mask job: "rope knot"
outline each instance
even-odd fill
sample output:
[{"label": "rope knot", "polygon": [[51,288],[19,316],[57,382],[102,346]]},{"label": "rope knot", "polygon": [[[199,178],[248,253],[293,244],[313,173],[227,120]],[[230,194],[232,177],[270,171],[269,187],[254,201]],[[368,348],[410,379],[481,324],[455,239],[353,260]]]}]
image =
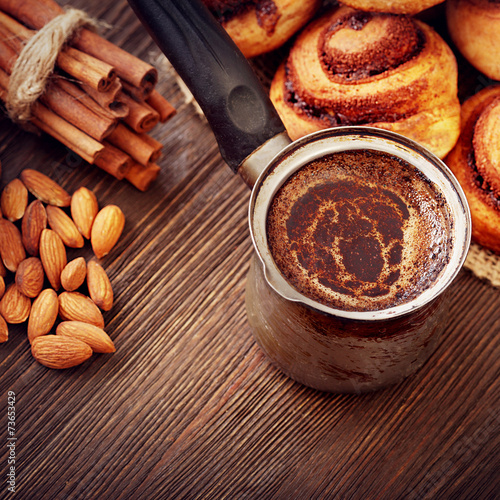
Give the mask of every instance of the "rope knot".
[{"label": "rope knot", "polygon": [[42,95],[48,82],[48,78],[53,73],[57,58],[66,43],[79,28],[88,25],[94,27],[97,23],[83,11],[71,8],[64,13],[54,18],[35,34],[26,44],[16,60],[12,69],[7,90],[6,107],[10,118],[14,121],[20,123],[28,121],[31,116],[31,109],[36,100]]}]

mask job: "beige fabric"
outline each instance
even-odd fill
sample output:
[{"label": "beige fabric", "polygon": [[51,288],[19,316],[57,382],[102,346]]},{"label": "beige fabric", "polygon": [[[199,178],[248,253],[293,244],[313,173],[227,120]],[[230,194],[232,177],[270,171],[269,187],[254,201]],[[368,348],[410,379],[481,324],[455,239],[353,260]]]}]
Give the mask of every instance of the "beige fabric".
[{"label": "beige fabric", "polygon": [[53,71],[57,57],[67,40],[73,35],[76,30],[85,25],[95,25],[94,21],[83,11],[75,9],[68,9],[65,13],[56,17],[35,34],[26,44],[16,60],[10,76],[6,106],[10,117],[13,121],[22,122],[29,120],[31,113],[31,108],[35,101],[42,95],[49,77]]},{"label": "beige fabric", "polygon": [[500,256],[472,242],[464,267],[470,270],[479,278],[484,279],[490,282],[490,284],[496,287],[500,287]]}]

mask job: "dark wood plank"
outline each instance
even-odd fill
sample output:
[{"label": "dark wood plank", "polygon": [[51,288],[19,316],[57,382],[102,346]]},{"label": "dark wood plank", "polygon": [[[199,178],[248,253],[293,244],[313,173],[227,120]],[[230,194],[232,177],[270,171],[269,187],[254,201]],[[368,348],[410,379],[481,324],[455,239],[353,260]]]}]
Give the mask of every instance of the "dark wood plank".
[{"label": "dark wood plank", "polygon": [[[17,428],[16,467],[18,499],[110,498],[316,499],[335,498],[374,499],[467,498],[488,499],[499,498],[499,354],[500,293],[464,270],[450,289],[450,319],[437,351],[417,374],[394,388],[362,396],[323,394],[287,380],[266,358],[254,342],[245,317],[244,286],[252,251],[247,224],[248,188],[222,163],[211,130],[184,101],[171,71],[163,71],[159,88],[178,109],[178,115],[153,133],[166,146],[160,179],[146,195],[79,161],[55,141],[23,132],[3,118],[0,122],[0,158],[4,168],[2,186],[26,167],[37,168],[59,180],[70,192],[83,184],[93,189],[102,204],[117,203],[124,211],[128,222],[117,249],[103,261],[115,288],[116,304],[104,317],[118,351],[113,355],[99,355],[78,368],[59,372],[42,367],[31,358],[24,325],[12,328],[10,340],[0,348],[0,379],[3,409],[9,389],[16,392]],[[162,58],[124,2],[75,1],[71,3],[113,24],[109,39],[145,59],[161,63]],[[3,440],[0,467],[4,472],[7,452]],[[6,419],[4,410],[0,435],[4,436]],[[254,62],[265,66],[273,56]],[[3,482],[0,498],[7,492]],[[87,245],[83,254],[92,255]]]}]

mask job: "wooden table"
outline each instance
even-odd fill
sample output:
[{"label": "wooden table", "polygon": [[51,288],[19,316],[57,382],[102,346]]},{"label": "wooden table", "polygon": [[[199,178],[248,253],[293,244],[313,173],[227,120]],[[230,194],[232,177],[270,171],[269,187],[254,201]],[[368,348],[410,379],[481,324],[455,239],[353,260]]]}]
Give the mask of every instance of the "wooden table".
[{"label": "wooden table", "polygon": [[[186,101],[158,52],[124,1],[75,0],[71,3],[114,25],[106,37],[160,68],[160,90],[178,110],[177,117],[155,129],[154,136],[165,144],[161,178],[146,195],[77,159],[52,139],[28,134],[4,119],[0,123],[0,159],[3,164],[3,186],[26,167],[38,169],[58,180],[71,192],[83,184],[93,190],[102,205],[114,203],[122,207],[127,219],[124,233],[116,249],[102,261],[113,283],[116,298],[114,308],[105,315],[107,329],[118,348],[114,355],[97,355],[79,367],[63,371],[50,370],[33,361],[24,324],[11,329],[9,342],[1,346],[0,384],[2,389],[1,498],[8,498],[5,479],[7,467],[6,428],[7,391],[16,393],[16,498],[29,499],[336,499],[500,498],[500,443],[499,366],[500,292],[463,270],[451,288],[450,320],[437,350],[417,374],[396,387],[362,396],[325,394],[304,387],[283,376],[256,346],[245,317],[244,288],[252,250],[247,224],[248,188],[224,165],[209,127]],[[82,255],[92,257],[88,243]]]}]

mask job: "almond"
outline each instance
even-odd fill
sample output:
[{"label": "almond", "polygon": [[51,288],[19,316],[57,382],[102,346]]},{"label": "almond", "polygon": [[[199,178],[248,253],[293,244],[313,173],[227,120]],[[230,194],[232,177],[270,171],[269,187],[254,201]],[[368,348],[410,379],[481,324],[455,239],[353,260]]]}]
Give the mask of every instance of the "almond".
[{"label": "almond", "polygon": [[85,343],[79,340],[70,337],[51,335],[36,337],[33,341],[31,349],[33,357],[44,366],[55,369],[63,369],[76,366],[84,362],[92,356],[92,348]]},{"label": "almond", "polygon": [[63,270],[67,263],[66,249],[61,239],[57,233],[50,229],[45,229],[41,232],[39,251],[42,264],[48,279],[52,287],[57,291],[60,287],[61,283],[60,279],[62,270]]},{"label": "almond", "polygon": [[59,235],[65,245],[71,248],[81,248],[85,244],[82,236],[73,221],[61,208],[48,205],[46,209],[49,226]]},{"label": "almond", "polygon": [[20,292],[30,298],[34,298],[38,296],[43,287],[45,277],[41,260],[35,257],[30,257],[20,263],[16,272],[15,278],[15,282]]},{"label": "almond", "polygon": [[3,318],[4,317],[0,316],[0,343],[5,343],[8,339],[8,326],[6,322]]},{"label": "almond", "polygon": [[22,222],[22,241],[27,253],[33,256],[37,256],[39,251],[39,244],[41,232],[47,227],[47,214],[44,206],[40,200],[34,200],[26,209]]},{"label": "almond", "polygon": [[64,321],[59,324],[56,330],[56,335],[60,335],[78,339],[84,342],[90,346],[94,352],[101,353],[112,353],[116,351],[115,347],[111,339],[104,330],[94,325],[78,321]]},{"label": "almond", "polygon": [[87,273],[87,266],[84,257],[78,257],[67,264],[63,270],[61,274],[61,283],[63,288],[67,291],[73,291],[77,289],[84,283]]},{"label": "almond", "polygon": [[108,311],[112,308],[113,302],[113,290],[109,279],[105,271],[101,265],[92,259],[87,266],[87,283],[90,297],[97,306],[104,311]]},{"label": "almond", "polygon": [[23,182],[19,179],[14,179],[6,185],[2,192],[0,201],[2,212],[4,217],[13,222],[22,218],[25,212],[28,202],[28,192]]},{"label": "almond", "polygon": [[38,171],[31,169],[24,169],[20,175],[22,181],[29,191],[38,199],[50,205],[65,207],[69,206],[71,201],[71,197],[60,185],[44,174]]},{"label": "almond", "polygon": [[7,271],[0,257],[0,276],[4,278],[7,276]]},{"label": "almond", "polygon": [[5,291],[5,282],[3,277],[1,275],[0,278],[0,300],[3,296]]},{"label": "almond", "polygon": [[97,258],[101,258],[108,254],[117,242],[123,230],[125,222],[125,218],[123,213],[120,208],[115,205],[108,205],[99,211],[92,226],[91,235],[91,244]]},{"label": "almond", "polygon": [[100,328],[104,328],[104,320],[102,314],[99,309],[90,298],[78,292],[64,292],[59,295],[59,315],[62,320],[69,320],[80,321],[92,324]]},{"label": "almond", "polygon": [[10,271],[15,272],[18,266],[26,257],[25,249],[23,247],[21,234],[16,226],[11,222],[5,219],[0,219],[0,255],[6,268]]},{"label": "almond", "polygon": [[90,239],[91,235],[91,229],[95,218],[98,212],[98,204],[97,199],[94,193],[85,187],[82,187],[73,193],[71,200],[71,214],[74,222],[79,231],[85,238]]},{"label": "almond", "polygon": [[36,338],[40,336],[45,335],[50,332],[57,318],[59,308],[59,304],[57,294],[53,289],[48,288],[42,291],[34,301],[32,305],[27,328],[28,338],[31,343]]},{"label": "almond", "polygon": [[24,295],[18,290],[17,286],[14,283],[8,286],[0,302],[0,313],[7,323],[14,324],[22,323],[28,319],[31,307],[31,302],[29,298]]}]

